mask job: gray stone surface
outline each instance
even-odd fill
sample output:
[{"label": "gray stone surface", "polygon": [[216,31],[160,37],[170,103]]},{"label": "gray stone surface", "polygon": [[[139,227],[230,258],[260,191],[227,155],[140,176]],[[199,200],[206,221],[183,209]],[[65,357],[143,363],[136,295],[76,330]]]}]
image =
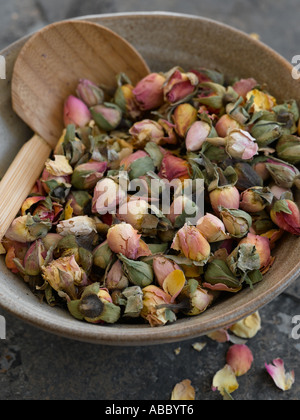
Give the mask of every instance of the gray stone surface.
[{"label": "gray stone surface", "polygon": [[[7,324],[7,340],[0,340],[0,400],[46,400],[95,400],[169,400],[173,386],[184,379],[190,379],[196,389],[196,399],[201,400],[221,400],[220,396],[210,390],[214,374],[224,366],[226,352],[231,344],[218,344],[205,337],[181,343],[151,347],[117,348],[80,343],[54,336],[26,324],[0,309],[0,315],[5,316]],[[271,0],[209,0],[151,0],[73,0],[0,0],[0,50],[22,36],[32,32],[53,21],[84,15],[97,13],[162,10],[200,15],[222,21],[246,32],[260,34],[261,40],[279,52],[290,61],[293,56],[300,54],[299,40],[300,28],[298,21],[299,0],[286,0],[282,3]],[[296,341],[291,338],[292,318],[300,313],[300,290],[298,281],[288,291],[261,310],[263,329],[256,337],[248,342],[255,359],[253,367],[247,375],[239,379],[240,389],[233,395],[236,400],[300,400],[300,340]],[[264,363],[279,357],[284,360],[288,370],[295,369],[296,382],[291,391],[284,393],[277,389],[265,371]],[[200,354],[191,347],[197,341],[208,343]],[[181,348],[180,355],[175,354],[176,348]]]}]

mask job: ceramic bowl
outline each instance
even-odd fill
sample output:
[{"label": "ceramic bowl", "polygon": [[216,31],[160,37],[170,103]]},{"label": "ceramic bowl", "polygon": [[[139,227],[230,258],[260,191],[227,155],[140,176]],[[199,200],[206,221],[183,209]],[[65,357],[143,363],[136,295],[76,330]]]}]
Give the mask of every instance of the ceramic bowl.
[{"label": "ceramic bowl", "polygon": [[[193,16],[165,13],[130,13],[126,14],[87,16],[81,19],[96,22],[108,27],[123,36],[137,48],[146,60],[152,71],[166,71],[178,65],[186,69],[199,66],[217,69],[229,76],[237,76],[241,78],[254,77],[259,83],[266,83],[270,92],[281,101],[294,98],[300,103],[300,83],[292,78],[292,67],[278,54],[260,42],[241,32],[218,22]],[[0,305],[6,310],[23,320],[46,331],[75,340],[112,345],[149,345],[180,341],[200,336],[229,325],[253,313],[282,293],[300,274],[300,245],[299,238],[287,235],[281,240],[274,254],[276,257],[275,264],[260,284],[256,285],[254,290],[246,289],[235,295],[231,295],[225,300],[216,304],[200,316],[182,319],[173,324],[162,327],[152,328],[146,325],[124,325],[102,326],[83,323],[72,318],[66,310],[50,307],[45,303],[40,303],[21,279],[11,273],[6,267],[3,258],[0,259]],[[31,132],[11,109],[10,83],[14,62],[21,48],[29,37],[26,37],[13,44],[0,53],[7,59],[7,80],[0,80],[1,91],[0,102],[0,177],[4,174],[10,163],[23,143],[31,137]]]}]

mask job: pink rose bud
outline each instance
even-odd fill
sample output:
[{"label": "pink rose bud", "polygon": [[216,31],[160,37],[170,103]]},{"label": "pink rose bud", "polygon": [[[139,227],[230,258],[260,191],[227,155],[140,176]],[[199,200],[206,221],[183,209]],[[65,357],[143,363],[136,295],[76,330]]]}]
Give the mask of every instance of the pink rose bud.
[{"label": "pink rose bud", "polygon": [[90,190],[94,188],[99,180],[103,178],[103,176],[106,171],[108,166],[107,162],[99,162],[93,161],[95,162],[88,162],[77,166],[74,170],[72,177],[72,184],[76,189],[81,190]]},{"label": "pink rose bud", "polygon": [[150,256],[151,252],[147,245],[141,240],[141,236],[130,224],[122,223],[110,228],[107,235],[107,242],[110,248],[114,253],[123,255],[129,259],[135,260],[142,256]]},{"label": "pink rose bud", "polygon": [[189,179],[190,177],[189,170],[190,172],[190,167],[187,161],[184,160],[173,155],[168,153],[164,157],[162,161],[159,175],[161,178],[168,179],[169,182],[175,179],[181,179],[179,180]]},{"label": "pink rose bud", "polygon": [[176,68],[170,72],[167,78],[167,82],[164,86],[164,92],[165,100],[172,104],[174,104],[181,100],[185,98],[194,92],[199,83],[198,77],[193,73],[184,73]]},{"label": "pink rose bud", "polygon": [[271,191],[268,187],[254,187],[244,191],[241,195],[241,199],[240,208],[245,211],[249,213],[257,213],[263,211],[268,205],[272,204],[273,199],[273,195]]},{"label": "pink rose bud", "polygon": [[66,99],[64,106],[64,123],[66,127],[71,124],[73,124],[77,127],[83,127],[87,125],[90,121],[92,117],[90,112],[88,108],[85,103],[76,97],[71,95]]},{"label": "pink rose bud", "polygon": [[253,158],[256,154],[257,156],[259,147],[254,137],[253,137],[247,132],[243,130],[234,130],[229,133],[226,139],[226,150],[229,155],[233,158],[238,159],[249,160]]},{"label": "pink rose bud", "polygon": [[162,288],[163,286],[164,281],[168,276],[170,274],[176,270],[180,270],[180,267],[174,262],[162,256],[156,256],[153,260],[153,268],[156,279],[158,283]]},{"label": "pink rose bud", "polygon": [[122,112],[120,108],[116,105],[112,103],[105,103],[103,104],[97,105],[91,108],[91,112],[92,116],[99,128],[107,132],[114,130],[118,127],[121,122],[122,118]]},{"label": "pink rose bud", "polygon": [[152,73],[144,78],[138,83],[133,91],[133,93],[141,109],[145,111],[155,109],[160,107],[164,103],[163,86],[165,82],[165,77],[160,74],[156,73]]},{"label": "pink rose bud", "polygon": [[225,240],[229,238],[229,236],[226,232],[225,226],[223,222],[217,217],[209,213],[208,213],[197,222],[197,228],[200,232],[207,240],[208,242],[212,243],[221,241]]},{"label": "pink rose bud", "polygon": [[109,291],[118,290],[122,290],[129,286],[129,282],[127,278],[123,273],[122,267],[122,263],[118,260],[116,262],[111,268],[108,274],[105,282],[105,286],[107,287]]},{"label": "pink rose bud", "polygon": [[270,266],[272,259],[271,254],[270,243],[268,238],[257,235],[256,235],[249,233],[247,237],[242,240],[239,245],[246,244],[250,244],[256,247],[256,252],[257,252],[260,258],[260,269],[263,269],[269,266]]},{"label": "pink rose bud", "polygon": [[215,128],[217,132],[218,136],[223,137],[223,138],[227,137],[228,133],[233,130],[238,130],[243,128],[237,121],[232,118],[227,114],[225,114],[220,118],[216,124]]},{"label": "pink rose bud", "polygon": [[211,250],[210,244],[207,241],[197,228],[193,226],[189,226],[186,224],[183,228],[178,231],[176,235],[172,244],[171,248],[175,250],[183,253],[185,257],[198,262],[206,261],[209,258]]},{"label": "pink rose bud", "polygon": [[123,159],[120,163],[120,167],[124,166],[124,170],[129,171],[130,169],[130,165],[137,160],[143,158],[150,156],[145,152],[141,150],[140,150],[136,152]]},{"label": "pink rose bud", "polygon": [[214,190],[210,193],[210,198],[211,204],[216,215],[220,215],[219,208],[221,206],[230,209],[239,209],[240,203],[240,194],[237,188],[232,186],[227,186],[229,187],[218,188]]},{"label": "pink rose bud", "polygon": [[249,79],[242,79],[238,81],[233,85],[233,89],[237,92],[239,96],[241,96],[246,99],[247,94],[255,88],[258,84],[258,83],[255,79],[251,78],[247,78]]},{"label": "pink rose bud", "polygon": [[234,345],[230,347],[230,348],[227,354],[226,361],[229,366],[231,366],[237,377],[245,375],[251,368],[254,359],[251,350],[245,345]]},{"label": "pink rose bud", "polygon": [[160,124],[151,120],[148,119],[135,123],[129,131],[129,133],[133,136],[134,140],[134,144],[136,148],[144,147],[148,142],[156,142],[158,145],[164,136],[164,131]]},{"label": "pink rose bud", "polygon": [[196,121],[190,128],[187,133],[186,138],[186,146],[187,150],[192,152],[199,151],[209,135],[211,130],[211,128],[209,124],[203,121]]},{"label": "pink rose bud", "polygon": [[297,204],[290,200],[278,200],[274,205],[271,211],[271,218],[274,223],[283,230],[291,233],[298,236],[300,235],[300,212]]},{"label": "pink rose bud", "polygon": [[78,97],[86,104],[89,108],[95,106],[95,105],[103,103],[104,99],[104,93],[102,89],[95,84],[89,80],[85,79],[81,79],[78,84],[76,92]]},{"label": "pink rose bud", "polygon": [[145,217],[148,213],[149,209],[149,205],[146,201],[142,200],[132,200],[120,206],[118,211],[117,216],[119,220],[127,223],[132,225],[136,230],[141,231],[143,222]]}]

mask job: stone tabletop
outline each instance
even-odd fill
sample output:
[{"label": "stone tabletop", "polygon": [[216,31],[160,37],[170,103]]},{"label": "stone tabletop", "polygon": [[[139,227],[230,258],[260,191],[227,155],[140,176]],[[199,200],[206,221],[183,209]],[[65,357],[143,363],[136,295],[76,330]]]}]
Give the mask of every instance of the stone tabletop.
[{"label": "stone tabletop", "polygon": [[[28,325],[0,309],[0,314],[6,318],[6,340],[0,340],[0,400],[7,400],[149,400],[169,400],[174,385],[188,378],[196,389],[196,400],[221,400],[220,394],[211,391],[212,380],[216,372],[223,368],[230,343],[220,344],[206,337],[173,344],[150,347],[112,347],[82,343],[55,336]],[[167,11],[193,14],[218,20],[249,33],[258,33],[262,41],[277,51],[289,61],[300,52],[299,0],[287,0],[278,3],[273,0],[184,0],[84,0],[0,0],[0,50],[19,38],[30,33],[54,21],[85,15],[116,12],[145,11]],[[253,367],[249,373],[238,380],[240,388],[233,394],[234,400],[300,400],[300,341],[292,338],[292,319],[300,313],[300,284],[298,280],[294,285],[271,303],[260,310],[262,321],[262,330],[247,343],[254,356]],[[264,368],[265,362],[270,363],[277,358],[283,359],[288,371],[295,370],[296,381],[291,390],[285,393],[276,387]],[[198,353],[192,346],[195,342],[206,343],[205,349]]]}]

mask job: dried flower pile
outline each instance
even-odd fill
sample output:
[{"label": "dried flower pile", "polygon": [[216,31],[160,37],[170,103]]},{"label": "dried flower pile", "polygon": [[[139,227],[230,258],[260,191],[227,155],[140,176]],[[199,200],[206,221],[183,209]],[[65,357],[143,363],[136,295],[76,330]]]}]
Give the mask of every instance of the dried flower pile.
[{"label": "dried flower pile", "polygon": [[[262,280],[275,261],[270,252],[285,232],[300,235],[300,214],[292,192],[300,186],[300,138],[299,109],[294,99],[281,104],[253,79],[228,81],[217,71],[199,69],[188,72],[175,67],[167,73],[152,73],[133,87],[125,74],[117,76],[118,86],[114,92],[85,79],[80,81],[75,95],[66,99],[64,111],[65,129],[52,157],[46,162],[45,169],[8,231],[2,244],[5,250],[7,267],[26,281],[36,293],[45,298],[49,305],[65,305],[76,319],[99,324],[135,321],[157,326],[176,321],[178,317],[199,315],[217,300],[222,292],[235,293],[248,286],[252,287]],[[195,191],[189,196],[178,193],[187,180],[204,180],[204,212],[194,224],[189,223],[189,216],[198,214],[199,206],[193,199]],[[162,194],[169,191],[170,205],[168,213],[162,205]]]}]

